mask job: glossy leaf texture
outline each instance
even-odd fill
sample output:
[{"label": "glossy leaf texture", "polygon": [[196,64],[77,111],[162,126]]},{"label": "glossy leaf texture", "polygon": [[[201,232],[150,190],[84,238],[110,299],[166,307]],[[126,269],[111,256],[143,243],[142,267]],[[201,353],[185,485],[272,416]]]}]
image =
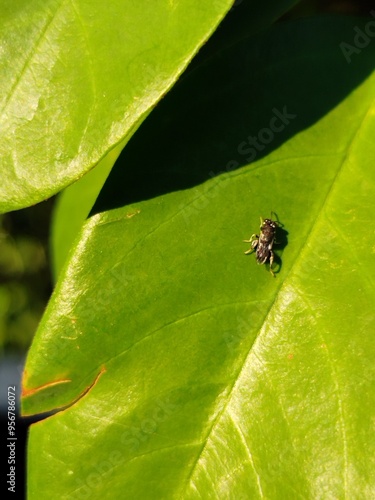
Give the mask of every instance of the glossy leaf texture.
[{"label": "glossy leaf texture", "polygon": [[[347,62],[340,45],[344,40],[352,44],[356,26],[364,26],[366,20],[324,18],[281,24],[254,38],[247,38],[212,57],[186,76],[150,115],[125,148],[107,180],[57,286],[28,356],[23,383],[23,411],[27,414],[61,408],[59,412],[31,428],[29,442],[29,498],[51,497],[57,489],[61,498],[372,498],[374,490],[374,373],[375,369],[373,231],[375,100],[374,47],[370,44]],[[280,221],[275,278],[251,256],[244,255],[250,235],[259,229],[259,216],[268,217],[275,210]]]},{"label": "glossy leaf texture", "polygon": [[99,164],[81,179],[64,190],[59,196],[54,209],[50,245],[52,260],[52,268],[54,279],[56,280],[65,262],[74,241],[90,211],[93,206],[100,191],[123,147],[121,143],[107,154]]},{"label": "glossy leaf texture", "polygon": [[202,44],[206,41],[231,6],[231,0],[200,1],[186,0],[163,2],[116,0],[110,2],[78,0],[66,3],[59,0],[22,0],[16,3],[0,1],[1,21],[0,85],[2,90],[0,104],[0,172],[3,180],[0,193],[0,211],[9,211],[36,203],[50,196],[80,177],[102,159],[109,150],[133,133],[150,110],[175,81]]},{"label": "glossy leaf texture", "polygon": [[[87,217],[101,189],[107,174],[112,167],[111,160],[115,160],[125,143],[121,143],[103,159],[90,176],[89,174],[80,179],[73,185],[66,188],[59,198],[53,220],[51,253],[53,257],[53,273],[56,280],[69,252],[70,248],[84,221]],[[202,48],[197,56],[189,66],[187,72],[192,71],[213,53],[217,52],[220,46],[224,47],[235,42],[242,37],[251,35],[258,32],[271,24],[297,2],[296,0],[267,0],[260,4],[255,0],[240,1],[234,3],[232,8],[221,24],[219,28]]]}]

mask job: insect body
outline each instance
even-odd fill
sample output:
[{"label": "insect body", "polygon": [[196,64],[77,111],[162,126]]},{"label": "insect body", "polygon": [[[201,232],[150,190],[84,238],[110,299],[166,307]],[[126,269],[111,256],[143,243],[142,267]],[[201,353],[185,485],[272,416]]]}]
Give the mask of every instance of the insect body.
[{"label": "insect body", "polygon": [[256,258],[258,264],[264,264],[269,260],[270,267],[270,271],[273,276],[275,275],[272,269],[272,265],[274,261],[274,254],[272,249],[275,242],[276,230],[278,226],[277,222],[270,219],[263,219],[261,218],[260,235],[253,234],[249,240],[244,240],[244,242],[251,243],[251,248],[244,254],[249,254],[256,250]]}]

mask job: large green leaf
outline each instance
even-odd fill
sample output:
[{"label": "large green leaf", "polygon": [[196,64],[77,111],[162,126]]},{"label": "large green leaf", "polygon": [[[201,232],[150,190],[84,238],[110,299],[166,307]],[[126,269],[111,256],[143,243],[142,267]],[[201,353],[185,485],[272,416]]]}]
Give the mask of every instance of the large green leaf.
[{"label": "large green leaf", "polygon": [[153,1],[114,0],[110,2],[78,0],[71,2],[56,0],[21,0],[16,3],[0,0],[1,19],[0,86],[2,90],[0,104],[0,172],[2,179],[0,198],[0,211],[7,211],[30,205],[46,198],[80,177],[91,168],[113,147],[132,133],[154,105],[174,82],[202,43],[209,37],[232,4],[231,0],[208,0]]},{"label": "large green leaf", "polygon": [[[339,46],[343,40],[351,41],[359,20],[330,18],[282,25],[254,40],[248,39],[219,54],[191,73],[152,113],[126,147],[122,158],[127,170],[118,162],[108,179],[56,289],[30,351],[24,377],[23,409],[25,414],[66,407],[63,411],[32,427],[29,442],[29,498],[76,498],[372,498],[375,486],[373,473],[375,452],[374,415],[374,292],[372,208],[375,193],[374,164],[375,102],[374,47],[370,45],[348,64]],[[260,215],[267,217],[276,210],[285,228],[279,233],[278,272],[275,278],[253,258],[242,253],[249,247],[241,241],[257,230]],[[252,136],[258,143],[251,151]]]},{"label": "large green leaf", "polygon": [[[54,215],[51,251],[52,249],[54,275],[57,277],[73,242],[89,212],[101,189],[104,181],[112,166],[111,161],[116,159],[124,144],[122,142],[114,151],[110,152],[94,170],[91,175],[86,175],[72,186],[66,188],[59,198]],[[230,12],[221,24],[220,27],[205,45],[189,67],[188,72],[192,71],[212,54],[218,51],[218,47],[224,47],[232,44],[240,38],[257,32],[269,25],[289,8],[298,1],[294,0],[268,0],[260,4],[253,0],[244,2],[242,1],[236,2]]]}]

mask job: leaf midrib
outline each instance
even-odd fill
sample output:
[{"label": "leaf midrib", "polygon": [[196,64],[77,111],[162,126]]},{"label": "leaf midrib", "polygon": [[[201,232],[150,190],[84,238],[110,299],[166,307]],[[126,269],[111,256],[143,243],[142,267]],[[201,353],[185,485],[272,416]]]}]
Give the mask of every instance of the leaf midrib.
[{"label": "leaf midrib", "polygon": [[[347,150],[332,180],[326,195],[323,200],[321,206],[312,222],[306,238],[293,264],[289,269],[287,275],[277,289],[269,308],[266,313],[258,334],[255,338],[249,349],[229,391],[226,397],[226,402],[213,421],[203,442],[203,445],[191,470],[187,476],[185,483],[181,489],[182,492],[186,491],[189,483],[191,483],[194,474],[215,427],[222,417],[227,411],[228,406],[231,401],[233,393],[237,386],[248,360],[252,354],[255,346],[258,342],[275,304],[283,288],[289,285],[288,279],[292,271],[301,261],[308,245],[315,235],[323,211],[333,194],[334,188],[348,161],[351,152],[357,138],[369,114],[375,101],[375,97],[368,107],[359,125],[353,134],[348,144]],[[347,447],[344,442],[344,462],[346,465],[344,472],[344,481],[345,485],[344,494],[346,499],[347,489],[347,474],[348,470],[347,466],[348,462],[347,451]],[[342,429],[344,434],[343,439],[346,443],[346,437],[345,423],[342,422],[344,426]],[[339,388],[338,380],[336,378],[338,390]],[[225,394],[225,390],[220,394]]]}]

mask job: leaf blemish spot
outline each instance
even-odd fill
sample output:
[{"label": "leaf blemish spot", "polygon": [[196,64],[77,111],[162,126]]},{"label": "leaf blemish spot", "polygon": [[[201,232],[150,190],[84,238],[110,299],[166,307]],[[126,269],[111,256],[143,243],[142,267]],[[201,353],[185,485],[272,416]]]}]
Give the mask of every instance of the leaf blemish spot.
[{"label": "leaf blemish spot", "polygon": [[134,212],[126,214],[126,218],[130,219],[131,218],[141,212],[139,211],[141,210],[137,210]]}]

